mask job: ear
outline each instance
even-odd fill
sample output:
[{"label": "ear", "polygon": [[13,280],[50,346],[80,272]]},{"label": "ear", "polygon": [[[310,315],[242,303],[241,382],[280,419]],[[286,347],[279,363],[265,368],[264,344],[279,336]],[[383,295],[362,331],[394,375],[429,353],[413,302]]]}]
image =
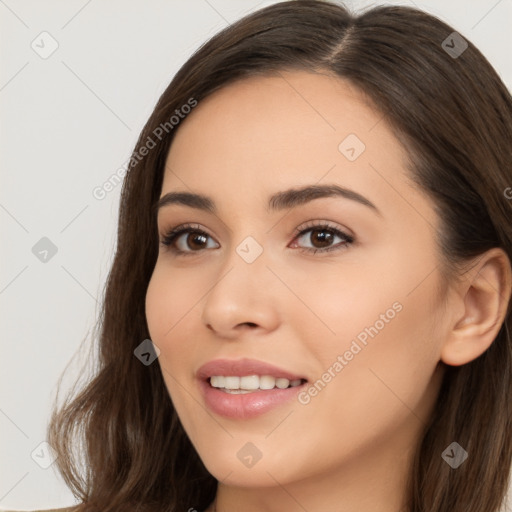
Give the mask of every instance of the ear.
[{"label": "ear", "polygon": [[462,281],[456,285],[457,289],[456,298],[461,311],[453,321],[441,351],[441,360],[446,364],[456,366],[465,364],[477,358],[487,350],[495,339],[502,325],[505,318],[512,291],[512,273],[510,260],[505,252],[500,248],[493,248],[474,259],[473,267],[465,274]]}]

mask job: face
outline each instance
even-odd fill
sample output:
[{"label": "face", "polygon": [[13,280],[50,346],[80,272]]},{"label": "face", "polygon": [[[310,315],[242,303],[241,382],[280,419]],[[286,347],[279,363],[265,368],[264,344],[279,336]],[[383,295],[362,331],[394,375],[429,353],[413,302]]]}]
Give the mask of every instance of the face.
[{"label": "face", "polygon": [[181,196],[168,197],[158,212],[158,226],[161,242],[172,229],[179,228],[169,246],[162,243],[146,296],[146,315],[151,338],[160,351],[158,360],[167,389],[183,426],[208,470],[218,479],[245,487],[285,485],[343,471],[356,475],[372,470],[403,466],[432,409],[439,387],[439,357],[443,331],[443,298],[435,240],[440,226],[431,201],[407,180],[406,154],[389,126],[354,86],[339,78],[304,72],[281,72],[281,76],[248,78],[220,89],[200,103],[180,125],[167,158],[161,197],[178,192],[208,196],[210,204]]}]

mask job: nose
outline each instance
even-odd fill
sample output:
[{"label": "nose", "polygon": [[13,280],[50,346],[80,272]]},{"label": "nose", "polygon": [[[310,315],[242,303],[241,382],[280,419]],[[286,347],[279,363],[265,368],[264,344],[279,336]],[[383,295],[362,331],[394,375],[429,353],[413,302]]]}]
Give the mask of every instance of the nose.
[{"label": "nose", "polygon": [[265,332],[275,330],[279,322],[279,281],[267,266],[264,252],[253,263],[246,263],[234,249],[220,269],[215,278],[213,285],[203,301],[201,317],[204,325],[218,336],[227,339],[237,339],[245,332],[254,332],[258,330]]}]

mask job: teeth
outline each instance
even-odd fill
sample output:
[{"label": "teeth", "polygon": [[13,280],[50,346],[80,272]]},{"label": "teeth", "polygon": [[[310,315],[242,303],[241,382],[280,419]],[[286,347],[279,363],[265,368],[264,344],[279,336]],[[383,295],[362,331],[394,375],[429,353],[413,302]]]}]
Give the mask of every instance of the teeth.
[{"label": "teeth", "polygon": [[263,376],[259,377],[259,385],[260,389],[266,390],[273,389],[275,386],[276,380],[274,377],[270,376]]},{"label": "teeth", "polygon": [[231,393],[245,393],[256,390],[268,390],[276,388],[280,389],[285,389],[289,387],[294,387],[298,386],[302,383],[302,379],[296,379],[291,381],[285,378],[277,378],[267,375],[260,376],[256,375],[251,375],[247,376],[212,376],[210,379],[210,383],[212,387],[219,388]]},{"label": "teeth", "polygon": [[278,387],[280,389],[284,389],[288,387],[290,383],[291,382],[287,379],[283,378],[279,378],[277,379],[276,380],[276,387]]},{"label": "teeth", "polygon": [[227,376],[229,377],[225,377],[225,381],[224,386],[227,389],[240,389],[240,377],[236,376]]},{"label": "teeth", "polygon": [[244,376],[240,378],[240,389],[249,390],[254,390],[258,389],[260,384],[260,380],[258,376],[257,375],[253,375],[251,376]]},{"label": "teeth", "polygon": [[223,376],[212,376],[210,381],[212,386],[220,388],[220,387],[224,387],[225,381],[225,377]]}]

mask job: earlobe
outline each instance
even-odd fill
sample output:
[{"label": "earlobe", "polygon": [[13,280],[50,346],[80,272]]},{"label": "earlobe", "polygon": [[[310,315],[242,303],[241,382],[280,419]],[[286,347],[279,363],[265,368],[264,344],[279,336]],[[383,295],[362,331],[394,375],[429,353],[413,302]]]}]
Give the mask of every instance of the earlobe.
[{"label": "earlobe", "polygon": [[494,248],[475,258],[476,264],[467,273],[467,278],[459,284],[459,298],[463,303],[463,314],[454,321],[441,350],[441,360],[447,365],[458,366],[468,363],[483,354],[491,345],[495,339],[505,319],[512,291],[512,273],[510,260],[505,252],[500,248]]}]

